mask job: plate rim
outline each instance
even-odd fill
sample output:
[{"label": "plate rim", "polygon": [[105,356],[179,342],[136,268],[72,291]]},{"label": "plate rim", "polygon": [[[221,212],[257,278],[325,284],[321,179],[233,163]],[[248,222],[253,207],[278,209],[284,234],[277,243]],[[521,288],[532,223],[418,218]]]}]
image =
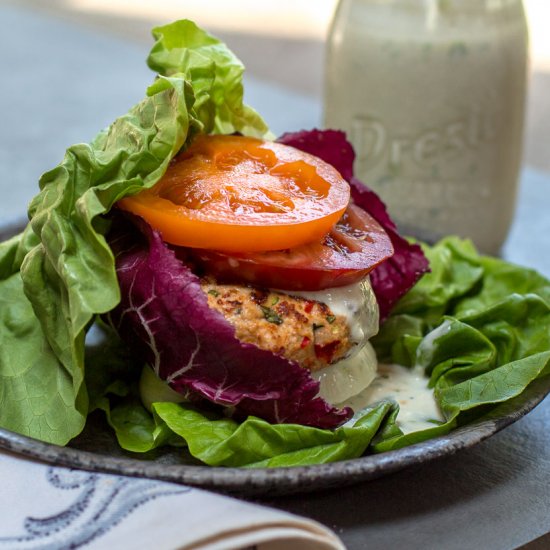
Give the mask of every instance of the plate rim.
[{"label": "plate rim", "polygon": [[272,468],[246,468],[167,464],[130,457],[118,457],[47,443],[0,427],[0,448],[54,465],[77,468],[95,472],[146,478],[194,486],[226,493],[251,496],[260,495],[278,496],[341,487],[352,483],[369,481],[411,466],[454,454],[461,450],[478,444],[526,415],[544,400],[550,393],[550,374],[533,381],[521,394],[502,404],[507,410],[502,415],[491,413],[486,417],[453,430],[448,434],[398,449],[342,461],[318,465]]}]

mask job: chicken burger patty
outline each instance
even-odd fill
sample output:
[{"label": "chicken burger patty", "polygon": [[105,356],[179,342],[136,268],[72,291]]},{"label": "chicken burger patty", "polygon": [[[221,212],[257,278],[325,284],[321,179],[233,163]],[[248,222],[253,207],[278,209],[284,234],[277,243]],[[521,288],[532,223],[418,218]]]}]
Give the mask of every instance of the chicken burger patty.
[{"label": "chicken burger patty", "polygon": [[204,280],[201,285],[208,298],[209,306],[218,311],[235,327],[236,337],[243,342],[250,343],[291,360],[312,371],[322,369],[345,357],[354,346],[346,317],[342,315],[335,315],[329,306],[321,302],[272,290],[241,286],[217,284],[211,280]]},{"label": "chicken burger patty", "polygon": [[366,388],[375,377],[377,365],[376,355],[368,340],[378,332],[379,315],[377,302],[368,278],[358,283],[343,287],[312,292],[284,291],[237,285],[217,284],[214,279],[206,277],[201,282],[201,286],[207,297],[209,306],[218,311],[235,327],[236,337],[243,342],[250,343],[296,362],[301,366],[311,371],[314,378],[320,382],[320,395],[331,403],[339,404]]},{"label": "chicken burger patty", "polygon": [[[203,277],[201,285],[210,307],[220,312],[235,328],[235,334],[238,339],[287,358],[310,370],[312,375],[320,384],[319,395],[332,404],[344,405],[347,399],[358,394],[372,382],[376,374],[377,364],[376,355],[368,340],[378,332],[379,315],[377,302],[368,278],[358,283],[342,287],[309,292],[283,291],[246,286],[219,284],[211,277]],[[147,409],[155,401],[185,401],[186,397],[173,390],[147,367],[143,371],[140,387],[141,398]]]}]

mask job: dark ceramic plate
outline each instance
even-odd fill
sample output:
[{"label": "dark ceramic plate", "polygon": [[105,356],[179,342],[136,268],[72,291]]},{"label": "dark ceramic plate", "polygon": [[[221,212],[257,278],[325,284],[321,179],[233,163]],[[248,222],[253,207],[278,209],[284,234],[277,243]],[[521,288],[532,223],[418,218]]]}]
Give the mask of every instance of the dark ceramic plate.
[{"label": "dark ceramic plate", "polygon": [[550,376],[532,383],[523,394],[498,407],[482,419],[454,431],[447,435],[398,450],[325,465],[274,469],[244,469],[201,466],[182,450],[171,449],[147,458],[134,458],[120,449],[112,433],[100,417],[91,418],[84,433],[71,443],[69,448],[44,443],[0,428],[0,447],[54,464],[96,471],[158,479],[243,495],[267,495],[271,496],[338,487],[381,477],[412,465],[429,461],[477,444],[527,414],[550,392]]},{"label": "dark ceramic plate", "polygon": [[[550,393],[550,376],[533,382],[520,396],[497,407],[484,417],[447,435],[436,438],[398,450],[325,465],[274,469],[254,469],[218,468],[199,465],[191,456],[181,449],[165,449],[143,458],[138,458],[121,450],[113,434],[101,416],[91,416],[84,432],[67,447],[56,446],[0,429],[0,447],[30,457],[42,460],[49,463],[95,471],[150,478],[186,484],[243,495],[278,495],[303,492],[342,486],[378,478],[412,465],[418,464],[451,454],[479,443],[527,414]],[[0,231],[0,241],[15,232],[15,228]]]}]

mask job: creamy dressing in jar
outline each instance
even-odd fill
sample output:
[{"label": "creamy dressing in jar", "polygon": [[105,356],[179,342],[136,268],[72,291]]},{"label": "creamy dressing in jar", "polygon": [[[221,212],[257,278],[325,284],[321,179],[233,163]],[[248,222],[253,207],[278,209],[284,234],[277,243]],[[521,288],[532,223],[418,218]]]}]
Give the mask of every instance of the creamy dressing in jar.
[{"label": "creamy dressing in jar", "polygon": [[485,252],[496,253],[505,239],[513,215],[521,153],[526,85],[527,29],[521,0],[341,0],[334,18],[328,43],[325,94],[325,126],[346,130],[356,150],[356,174],[383,199],[403,232],[432,242],[448,233],[469,237]]}]

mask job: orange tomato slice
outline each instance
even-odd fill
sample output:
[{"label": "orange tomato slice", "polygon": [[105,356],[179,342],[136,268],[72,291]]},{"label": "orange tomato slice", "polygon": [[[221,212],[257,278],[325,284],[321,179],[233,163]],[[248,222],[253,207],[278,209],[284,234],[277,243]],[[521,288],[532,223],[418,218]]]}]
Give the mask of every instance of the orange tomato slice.
[{"label": "orange tomato slice", "polygon": [[203,136],[197,137],[189,148],[175,157],[165,174],[154,187],[118,201],[119,207],[140,216],[161,233],[166,242],[181,246],[233,252],[249,252],[287,249],[318,240],[328,233],[341,217],[349,203],[350,193],[349,186],[336,169],[318,158],[289,146],[248,137],[219,135]]}]

